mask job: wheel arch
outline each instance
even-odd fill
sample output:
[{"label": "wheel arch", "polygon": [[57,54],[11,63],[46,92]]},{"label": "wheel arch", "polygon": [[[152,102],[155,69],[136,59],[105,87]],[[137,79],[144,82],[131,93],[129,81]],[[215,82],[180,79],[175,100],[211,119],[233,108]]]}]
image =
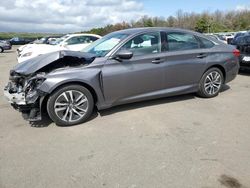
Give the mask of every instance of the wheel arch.
[{"label": "wheel arch", "polygon": [[207,71],[212,68],[217,68],[222,72],[224,79],[224,83],[226,79],[226,71],[224,67],[222,65],[218,64],[215,64],[210,66],[204,71],[203,75],[206,71]]},{"label": "wheel arch", "polygon": [[84,82],[78,81],[68,81],[70,82],[66,82],[59,85],[54,88],[46,95],[45,96],[42,101],[41,106],[41,108],[43,112],[46,108],[49,96],[55,92],[59,89],[64,87],[68,85],[79,85],[84,87],[88,89],[92,95],[94,100],[94,105],[96,106],[97,101],[98,103],[98,98],[97,93],[94,88],[90,85]]}]

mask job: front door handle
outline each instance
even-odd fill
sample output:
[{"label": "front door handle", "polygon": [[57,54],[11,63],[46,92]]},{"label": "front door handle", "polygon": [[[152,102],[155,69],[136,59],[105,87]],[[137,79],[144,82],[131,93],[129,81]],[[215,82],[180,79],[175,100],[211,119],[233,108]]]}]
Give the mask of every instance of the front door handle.
[{"label": "front door handle", "polygon": [[207,57],[207,54],[202,53],[196,56],[196,57],[201,59]]},{"label": "front door handle", "polygon": [[157,59],[152,60],[153,65],[154,64],[158,64],[164,61],[164,59],[157,58]]}]

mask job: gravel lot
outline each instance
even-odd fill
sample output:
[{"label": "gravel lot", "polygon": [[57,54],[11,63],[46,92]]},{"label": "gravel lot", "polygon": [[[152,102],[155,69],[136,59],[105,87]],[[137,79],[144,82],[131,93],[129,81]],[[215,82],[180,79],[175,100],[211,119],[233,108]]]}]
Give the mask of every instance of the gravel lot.
[{"label": "gravel lot", "polygon": [[217,98],[209,99],[198,98],[193,95],[187,95],[121,106],[96,113],[90,121],[84,124],[70,127],[59,127],[47,120],[43,121],[32,126],[27,122],[23,120],[20,113],[11,108],[3,96],[3,88],[8,79],[9,70],[16,64],[15,47],[14,50],[0,54],[0,160],[0,188],[67,188],[71,187],[92,188],[106,187],[111,188],[216,188],[220,187],[233,188],[250,188],[250,73],[240,74],[234,81],[229,84]]}]

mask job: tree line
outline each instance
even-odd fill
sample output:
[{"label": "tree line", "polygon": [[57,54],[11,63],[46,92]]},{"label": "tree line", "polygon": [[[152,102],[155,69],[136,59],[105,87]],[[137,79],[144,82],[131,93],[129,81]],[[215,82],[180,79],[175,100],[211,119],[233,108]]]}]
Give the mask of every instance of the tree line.
[{"label": "tree line", "polygon": [[230,11],[226,11],[226,12],[218,10],[213,12],[205,11],[201,13],[190,13],[179,10],[176,12],[175,16],[170,16],[166,18],[164,17],[154,17],[144,16],[139,19],[140,20],[128,22],[122,22],[120,23],[107,25],[103,27],[98,28],[94,28],[88,31],[83,31],[85,32],[92,33],[100,35],[104,35],[111,32],[115,31],[129,28],[142,27],[175,27],[193,30],[203,33],[210,33],[227,32],[247,30],[250,30],[250,10],[244,9],[246,10]]}]

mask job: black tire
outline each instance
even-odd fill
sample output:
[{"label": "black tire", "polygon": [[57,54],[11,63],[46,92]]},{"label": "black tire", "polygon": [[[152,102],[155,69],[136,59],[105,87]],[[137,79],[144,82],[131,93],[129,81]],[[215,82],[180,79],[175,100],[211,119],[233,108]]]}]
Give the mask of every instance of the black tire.
[{"label": "black tire", "polygon": [[[66,85],[62,87],[53,92],[49,97],[47,103],[47,110],[50,117],[57,125],[62,126],[69,126],[79,124],[84,122],[88,120],[88,119],[91,115],[93,111],[94,106],[94,102],[93,97],[90,91],[86,88],[80,85]],[[58,104],[58,100],[63,96],[64,98],[64,93],[70,93],[71,91],[76,92],[75,94],[78,92],[84,95],[84,98],[88,99],[87,100],[87,108],[85,113],[83,117],[79,117],[80,119],[72,121],[70,121],[71,118],[67,116],[68,120],[62,120],[65,118],[60,118],[58,114],[60,112],[56,112],[59,108],[56,109],[56,105]],[[70,107],[69,107],[68,103],[66,108],[71,108],[71,112],[72,114],[72,109],[75,110],[79,110],[74,107],[74,105]],[[65,114],[69,114],[69,110],[67,109],[63,110],[61,110],[63,115],[64,110]],[[77,100],[76,97],[74,96],[75,99],[73,100],[76,105]],[[65,97],[69,99],[70,99],[70,95],[68,94],[69,95]],[[73,113],[76,117],[77,115],[76,113],[75,115],[73,111]],[[67,103],[65,100],[64,104]]]},{"label": "black tire", "polygon": [[0,53],[4,52],[4,50],[1,46],[0,49]]},{"label": "black tire", "polygon": [[[199,84],[199,88],[198,93],[197,91],[198,96],[205,98],[210,98],[214,97],[218,95],[224,83],[224,78],[223,74],[219,68],[214,67],[212,68],[211,68],[204,73],[201,79]],[[206,81],[208,81],[210,77],[208,78],[206,78],[210,75],[216,75],[216,73],[221,77],[220,81],[214,82],[210,83]],[[209,88],[210,87],[211,89],[211,85],[208,84],[211,84],[213,85],[213,83],[217,83],[213,93],[212,91],[211,94]],[[218,84],[219,82],[220,82],[220,85]],[[217,78],[219,78],[218,76]],[[208,86],[206,85],[210,85]],[[205,87],[206,86],[208,87]]]}]

